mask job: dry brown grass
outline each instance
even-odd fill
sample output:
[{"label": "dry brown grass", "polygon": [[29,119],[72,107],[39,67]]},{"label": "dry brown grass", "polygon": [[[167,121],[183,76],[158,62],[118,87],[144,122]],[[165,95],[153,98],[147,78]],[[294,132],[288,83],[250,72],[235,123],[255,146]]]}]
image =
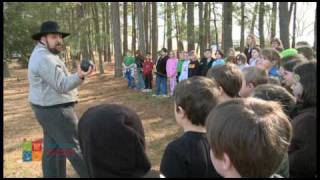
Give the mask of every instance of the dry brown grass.
[{"label": "dry brown grass", "polygon": [[[172,101],[170,98],[164,99],[160,99],[153,97],[149,94],[135,91],[127,88],[125,80],[121,78],[113,78],[113,64],[107,64],[105,70],[106,74],[102,75],[96,73],[87,79],[85,83],[79,88],[79,103],[76,107],[76,112],[79,118],[89,107],[102,103],[111,103],[122,104],[134,110],[140,117],[143,123],[146,137],[147,151],[149,157],[152,163],[152,169],[158,170],[163,152],[167,144],[181,133],[181,129],[176,124],[174,118]],[[22,152],[21,145],[23,138],[30,139],[35,139],[42,138],[42,130],[35,117],[27,100],[28,94],[27,69],[11,68],[11,77],[4,79],[4,171],[4,177],[42,177],[41,162],[22,162]],[[78,177],[69,162],[67,164],[67,177]]]}]

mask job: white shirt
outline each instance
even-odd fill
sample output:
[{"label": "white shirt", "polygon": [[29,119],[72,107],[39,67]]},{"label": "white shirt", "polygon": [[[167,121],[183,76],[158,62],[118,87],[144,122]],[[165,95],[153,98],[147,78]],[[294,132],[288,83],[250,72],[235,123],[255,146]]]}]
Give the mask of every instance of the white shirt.
[{"label": "white shirt", "polygon": [[187,60],[185,61],[184,61],[182,66],[181,73],[179,77],[179,82],[183,80],[188,79],[188,69],[190,61],[191,60]]}]

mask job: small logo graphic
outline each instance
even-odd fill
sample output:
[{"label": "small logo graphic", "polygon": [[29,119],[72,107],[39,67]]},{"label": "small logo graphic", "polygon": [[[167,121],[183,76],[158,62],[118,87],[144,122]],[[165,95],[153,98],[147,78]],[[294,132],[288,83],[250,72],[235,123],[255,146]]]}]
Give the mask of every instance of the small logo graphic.
[{"label": "small logo graphic", "polygon": [[32,141],[31,140],[23,139],[22,148],[23,148],[22,153],[22,158],[24,162],[37,161],[41,161],[42,157],[42,139],[40,139]]}]

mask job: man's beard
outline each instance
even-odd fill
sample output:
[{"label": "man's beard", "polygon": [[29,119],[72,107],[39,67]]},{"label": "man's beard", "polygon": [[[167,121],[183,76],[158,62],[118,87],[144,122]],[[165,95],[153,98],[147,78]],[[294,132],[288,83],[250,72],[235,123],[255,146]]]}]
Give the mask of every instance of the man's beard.
[{"label": "man's beard", "polygon": [[47,49],[52,53],[56,55],[58,55],[62,50],[62,48],[59,48],[56,46],[60,46],[61,47],[62,45],[62,44],[58,42],[55,46],[54,48],[50,48],[49,45],[48,41],[46,40],[47,45]]},{"label": "man's beard", "polygon": [[48,50],[52,53],[56,55],[60,53],[61,51],[55,48],[48,48]]}]

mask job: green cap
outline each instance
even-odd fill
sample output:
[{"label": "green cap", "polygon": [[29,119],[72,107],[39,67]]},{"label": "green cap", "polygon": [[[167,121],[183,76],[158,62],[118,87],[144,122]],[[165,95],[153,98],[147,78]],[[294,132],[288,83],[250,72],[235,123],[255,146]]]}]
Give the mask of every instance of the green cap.
[{"label": "green cap", "polygon": [[290,57],[288,56],[293,56],[299,53],[298,52],[297,50],[293,48],[289,48],[289,49],[284,50],[280,53],[280,57],[283,58]]}]

